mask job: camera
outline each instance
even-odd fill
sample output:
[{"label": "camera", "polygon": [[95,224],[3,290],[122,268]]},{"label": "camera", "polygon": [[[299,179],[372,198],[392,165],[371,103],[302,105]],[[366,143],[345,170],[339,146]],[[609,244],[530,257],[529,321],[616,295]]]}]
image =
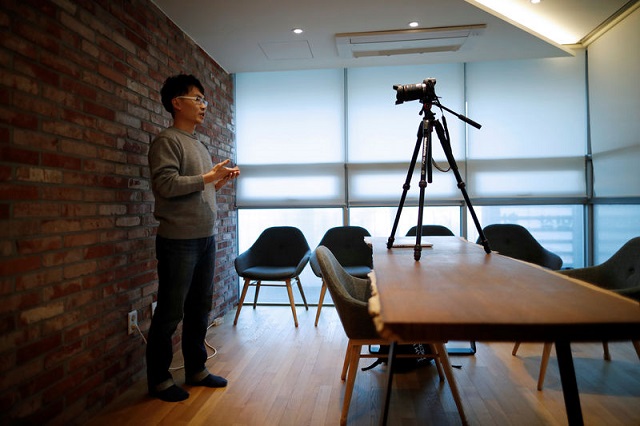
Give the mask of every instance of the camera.
[{"label": "camera", "polygon": [[434,87],[436,83],[436,78],[426,78],[422,83],[402,85],[394,85],[393,88],[396,92],[396,105],[401,104],[406,101],[419,100],[422,102],[432,102],[437,100]]}]

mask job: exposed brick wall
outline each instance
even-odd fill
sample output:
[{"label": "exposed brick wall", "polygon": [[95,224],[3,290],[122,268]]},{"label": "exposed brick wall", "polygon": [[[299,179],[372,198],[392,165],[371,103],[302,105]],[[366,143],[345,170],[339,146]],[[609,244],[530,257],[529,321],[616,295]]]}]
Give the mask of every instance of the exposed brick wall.
[{"label": "exposed brick wall", "polygon": [[[214,161],[235,157],[232,78],[148,0],[0,0],[0,371],[0,424],[21,420],[20,424],[79,424],[144,376],[144,343],[140,335],[126,335],[126,313],[136,308],[141,329],[146,335],[157,284],[155,268],[153,203],[146,156],[150,140],[171,121],[161,105],[158,91],[167,76],[183,72],[195,74],[202,81],[211,104],[207,122],[198,130],[210,148]],[[219,197],[219,251],[217,261],[217,296],[212,318],[230,310],[237,299],[237,280],[232,262],[236,252],[235,194],[229,185]]]}]

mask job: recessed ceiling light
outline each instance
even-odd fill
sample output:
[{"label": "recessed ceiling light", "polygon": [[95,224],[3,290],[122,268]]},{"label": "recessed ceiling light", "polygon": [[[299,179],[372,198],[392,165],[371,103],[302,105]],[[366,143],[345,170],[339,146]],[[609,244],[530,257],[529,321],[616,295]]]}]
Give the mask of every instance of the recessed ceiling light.
[{"label": "recessed ceiling light", "polygon": [[538,4],[542,1],[540,0],[530,0],[530,3],[534,4]]},{"label": "recessed ceiling light", "polygon": [[292,31],[294,34],[302,34],[304,32],[303,29],[299,28],[296,28],[292,29]]},{"label": "recessed ceiling light", "polygon": [[408,24],[410,28],[415,28],[419,26],[419,23],[417,21],[413,21]]}]

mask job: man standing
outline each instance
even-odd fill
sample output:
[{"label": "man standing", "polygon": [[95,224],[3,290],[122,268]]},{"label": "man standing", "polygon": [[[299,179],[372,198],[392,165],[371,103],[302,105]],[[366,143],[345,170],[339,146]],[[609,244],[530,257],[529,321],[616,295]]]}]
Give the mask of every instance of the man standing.
[{"label": "man standing", "polygon": [[167,79],[160,92],[164,108],[172,115],[173,125],[160,133],[151,143],[148,155],[155,205],[154,216],[159,222],[156,240],[156,251],[158,279],[157,305],[150,327],[146,352],[148,389],[151,396],[170,402],[185,400],[190,394],[175,383],[169,370],[173,356],[172,337],[180,321],[183,321],[181,346],[184,358],[185,383],[192,386],[225,387],[227,380],[209,373],[205,366],[207,352],[204,343],[212,305],[215,252],[216,191],[240,174],[238,167],[227,167],[229,159],[214,165],[207,149],[195,136],[195,127],[203,122],[207,107],[202,84],[193,75],[176,75]]}]

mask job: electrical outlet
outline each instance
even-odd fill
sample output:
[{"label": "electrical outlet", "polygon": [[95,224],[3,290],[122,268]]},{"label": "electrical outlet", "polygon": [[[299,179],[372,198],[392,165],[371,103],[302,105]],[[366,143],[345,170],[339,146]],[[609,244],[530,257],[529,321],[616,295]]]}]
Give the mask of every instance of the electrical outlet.
[{"label": "electrical outlet", "polygon": [[154,317],[152,316],[156,313],[155,312],[157,305],[157,301],[153,301],[155,302],[152,302],[151,307],[151,316]]},{"label": "electrical outlet", "polygon": [[136,330],[138,323],[137,312],[138,311],[134,310],[128,313],[128,333],[129,335],[133,334]]}]

